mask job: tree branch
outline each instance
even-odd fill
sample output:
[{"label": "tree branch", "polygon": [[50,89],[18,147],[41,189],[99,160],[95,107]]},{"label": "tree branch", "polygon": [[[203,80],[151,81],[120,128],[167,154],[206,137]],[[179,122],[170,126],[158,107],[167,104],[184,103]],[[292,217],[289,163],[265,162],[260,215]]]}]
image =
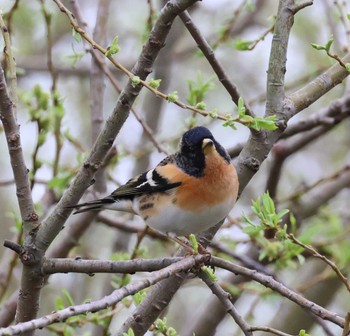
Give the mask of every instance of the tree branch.
[{"label": "tree branch", "polygon": [[161,270],[155,272],[145,279],[137,281],[114,291],[113,293],[99,300],[79,305],[72,306],[45,316],[5,328],[0,328],[0,335],[14,335],[21,334],[45,327],[53,323],[64,321],[70,317],[89,312],[96,312],[111,306],[119,302],[124,298],[137,292],[145,288],[152,286],[160,281],[180,272],[188,271],[194,267],[201,264],[207,260],[207,255],[197,255],[192,257],[183,258],[179,261]]},{"label": "tree branch", "polygon": [[230,299],[230,295],[221,288],[216,282],[212,281],[209,277],[205,272],[201,271],[198,275],[218,298],[224,306],[226,310],[232,317],[236,323],[240,328],[244,334],[244,335],[249,336],[253,336],[253,334],[250,327],[244,319],[240,315]]},{"label": "tree branch", "polygon": [[42,266],[42,274],[45,275],[59,273],[84,273],[88,274],[101,273],[126,273],[132,274],[138,272],[151,272],[162,269],[184,258],[176,258],[148,259],[136,259],[124,261],[95,260],[75,258],[74,259],[62,258],[50,258],[45,260]]},{"label": "tree branch", "polygon": [[[179,16],[183,22],[193,38],[211,66],[213,70],[216,74],[221,84],[225,87],[226,91],[230,94],[232,100],[237,106],[239,98],[242,96],[241,95],[236,86],[230,81],[223,68],[217,59],[216,59],[214,51],[199,30],[192,21],[191,17],[187,11],[185,11],[179,15]],[[254,113],[247,104],[245,101],[246,113],[254,118]]]},{"label": "tree branch", "polygon": [[253,280],[278,293],[302,307],[323,319],[330,321],[339,326],[343,328],[345,323],[345,319],[329,311],[313,302],[308,300],[299,294],[286,287],[286,286],[270,277],[263,274],[259,273],[254,270],[251,270],[216,257],[212,257],[210,261],[210,265],[223,268],[235,274],[239,274],[243,276],[246,276]]}]

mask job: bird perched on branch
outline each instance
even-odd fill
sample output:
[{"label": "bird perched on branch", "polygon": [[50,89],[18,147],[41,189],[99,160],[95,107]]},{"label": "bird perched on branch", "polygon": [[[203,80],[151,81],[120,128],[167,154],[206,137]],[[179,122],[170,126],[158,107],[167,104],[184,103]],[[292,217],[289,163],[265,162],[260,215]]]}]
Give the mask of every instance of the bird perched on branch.
[{"label": "bird perched on branch", "polygon": [[166,234],[174,234],[178,236],[185,236],[203,231],[213,226],[226,217],[234,205],[238,191],[238,180],[236,170],[230,162],[230,158],[227,152],[215,139],[210,131],[204,127],[195,127],[183,134],[178,152],[165,158],[155,168],[137,176],[118,188],[107,197],[70,207],[78,209],[73,213],[79,213],[92,210],[110,209],[130,212],[141,216],[149,227]]}]

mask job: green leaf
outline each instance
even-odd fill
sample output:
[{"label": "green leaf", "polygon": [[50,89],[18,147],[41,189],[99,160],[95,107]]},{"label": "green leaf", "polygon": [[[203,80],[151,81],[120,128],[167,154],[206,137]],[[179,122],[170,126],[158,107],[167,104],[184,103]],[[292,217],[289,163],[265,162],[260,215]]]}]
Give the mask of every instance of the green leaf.
[{"label": "green leaf", "polygon": [[302,330],[300,330],[298,335],[301,336],[311,336],[311,335],[307,333],[303,328]]},{"label": "green leaf", "polygon": [[155,322],[156,323],[154,323],[156,327],[160,332],[165,333],[167,332],[167,320],[165,316],[163,319],[158,318]]},{"label": "green leaf", "polygon": [[280,211],[277,215],[277,219],[280,220],[288,213],[289,213],[289,209],[284,209]]},{"label": "green leaf", "polygon": [[78,61],[84,57],[86,53],[85,51],[81,52],[78,53],[73,50],[73,54],[71,55],[66,55],[65,57],[69,60],[71,61],[71,66],[74,68],[76,65]]},{"label": "green leaf", "polygon": [[57,297],[55,301],[55,306],[56,310],[61,310],[65,308],[65,307],[62,297]]},{"label": "green leaf", "polygon": [[177,332],[173,327],[169,327],[167,331],[167,336],[177,336]]},{"label": "green leaf", "polygon": [[188,85],[189,93],[187,97],[186,98],[187,102],[191,105],[194,106],[199,103],[204,101],[206,95],[213,87],[211,80],[205,81],[203,78],[203,76],[200,72],[197,76],[196,81],[190,80],[187,81]]},{"label": "green leaf", "polygon": [[107,49],[105,56],[109,57],[119,52],[120,50],[120,46],[118,44],[119,36],[116,36],[113,40],[111,44]]},{"label": "green leaf", "polygon": [[62,289],[62,292],[64,297],[70,306],[73,306],[74,305],[74,301],[70,294],[66,289]]},{"label": "green leaf", "polygon": [[72,29],[72,35],[75,40],[79,43],[83,42],[82,41],[82,37],[73,27]]},{"label": "green leaf", "polygon": [[346,63],[345,65],[346,67],[346,69],[349,73],[350,71],[350,63]]},{"label": "green leaf", "polygon": [[194,234],[190,234],[189,236],[189,240],[193,248],[194,252],[194,254],[198,254],[198,249],[199,245],[195,235]]},{"label": "green leaf", "polygon": [[206,110],[206,104],[204,102],[200,102],[196,104],[195,107],[200,110]]},{"label": "green leaf", "polygon": [[254,120],[254,125],[258,130],[262,129],[271,130],[276,130],[277,128],[276,124],[277,118],[275,115],[271,115],[273,116],[269,116],[266,118],[255,117]]},{"label": "green leaf", "polygon": [[245,51],[250,50],[251,44],[252,46],[253,41],[245,40],[241,39],[237,39],[234,41],[234,45],[235,49],[242,51]]},{"label": "green leaf", "polygon": [[178,95],[177,91],[175,91],[167,95],[167,98],[166,98],[168,102],[173,103],[178,100]]},{"label": "green leaf", "polygon": [[210,110],[209,115],[212,119],[216,119],[218,116],[217,110],[215,109],[211,111]]},{"label": "green leaf", "polygon": [[141,80],[139,76],[134,76],[131,80],[131,84],[134,88],[135,87],[142,82],[141,81]]},{"label": "green leaf", "polygon": [[154,89],[158,89],[158,87],[159,87],[162,80],[160,79],[152,79],[149,81],[149,85]]},{"label": "green leaf", "polygon": [[314,49],[319,50],[325,50],[325,47],[321,45],[313,43],[311,43],[311,45]]},{"label": "green leaf", "polygon": [[201,269],[202,271],[206,273],[211,280],[215,282],[218,280],[216,276],[211,268],[206,266],[202,266]]},{"label": "green leaf", "polygon": [[325,49],[328,53],[334,41],[333,35],[331,35],[331,36],[327,42],[325,46]]},{"label": "green leaf", "polygon": [[129,328],[127,333],[126,334],[124,331],[123,336],[135,336],[134,332],[132,328]]},{"label": "green leaf", "polygon": [[138,305],[143,301],[146,296],[147,292],[146,290],[140,290],[139,292],[135,293],[132,297],[135,304]]},{"label": "green leaf", "polygon": [[237,108],[238,110],[238,114],[239,118],[241,118],[245,115],[246,111],[245,104],[244,106],[244,101],[242,97],[239,97]]}]

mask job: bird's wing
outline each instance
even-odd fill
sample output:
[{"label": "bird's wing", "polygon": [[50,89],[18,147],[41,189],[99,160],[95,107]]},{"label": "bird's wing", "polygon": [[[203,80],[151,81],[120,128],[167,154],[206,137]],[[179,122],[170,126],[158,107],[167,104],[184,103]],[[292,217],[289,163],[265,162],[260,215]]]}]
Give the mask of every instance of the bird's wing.
[{"label": "bird's wing", "polygon": [[144,194],[151,194],[157,192],[164,192],[175,188],[181,185],[181,182],[172,182],[157,170],[158,167],[162,167],[163,172],[166,165],[174,165],[174,159],[171,157],[167,157],[155,168],[137,176],[118,188],[108,196],[104,198],[85,203],[67,207],[78,209],[73,213],[78,213],[93,210],[99,210],[104,207],[117,201],[131,201],[134,197],[143,195]]},{"label": "bird's wing", "polygon": [[135,196],[139,196],[143,194],[149,194],[157,192],[163,192],[178,187],[182,182],[170,182],[167,178],[163,176],[158,172],[157,167],[136,177],[130,180],[124,185],[115,190],[108,198],[119,199],[130,198],[134,198]]}]

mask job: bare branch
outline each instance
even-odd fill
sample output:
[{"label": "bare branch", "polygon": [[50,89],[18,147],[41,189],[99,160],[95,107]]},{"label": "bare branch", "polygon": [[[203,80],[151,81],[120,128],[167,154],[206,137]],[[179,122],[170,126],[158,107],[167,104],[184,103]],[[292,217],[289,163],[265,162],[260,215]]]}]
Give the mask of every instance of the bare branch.
[{"label": "bare branch", "polygon": [[216,257],[212,257],[210,261],[211,266],[220,267],[234,273],[249,277],[251,279],[260,283],[266,287],[271,289],[304,308],[323,319],[330,321],[339,326],[343,328],[345,323],[344,318],[340,317],[334,313],[329,311],[313,302],[308,300],[299,294],[286,287],[286,286],[270,277],[252,270],[234,264],[224,260]]},{"label": "bare branch", "polygon": [[198,275],[218,298],[224,306],[227,312],[229,313],[245,335],[248,336],[253,336],[253,334],[250,327],[244,319],[240,315],[235,307],[232,303],[230,299],[230,295],[221,288],[216,282],[212,281],[209,277],[205,272],[201,271]]},{"label": "bare branch", "polygon": [[293,234],[290,233],[286,235],[296,244],[302,247],[314,256],[322,260],[326,263],[332,268],[339,278],[343,283],[349,292],[350,292],[350,284],[347,278],[340,270],[335,263],[326,257],[326,256],[322,255],[318,252],[311,246],[303,243],[296,238]]},{"label": "bare branch", "polygon": [[59,273],[84,273],[88,274],[101,273],[127,273],[132,274],[138,272],[151,272],[159,270],[183,259],[178,257],[176,258],[148,259],[136,259],[124,261],[95,260],[76,258],[72,259],[66,258],[50,258],[45,260],[42,266],[42,271],[43,275]]},{"label": "bare branch", "polygon": [[0,328],[0,335],[16,335],[42,328],[54,323],[64,321],[69,317],[90,312],[95,312],[104,309],[113,305],[120,301],[127,296],[132,295],[141,290],[149,287],[160,281],[180,272],[188,271],[189,270],[197,265],[202,264],[208,257],[204,255],[196,255],[198,256],[185,258],[161,270],[154,272],[150,276],[143,280],[136,281],[117,290],[102,299],[79,305],[71,306],[67,308],[31,321],[20,323],[16,325],[5,328]]}]

